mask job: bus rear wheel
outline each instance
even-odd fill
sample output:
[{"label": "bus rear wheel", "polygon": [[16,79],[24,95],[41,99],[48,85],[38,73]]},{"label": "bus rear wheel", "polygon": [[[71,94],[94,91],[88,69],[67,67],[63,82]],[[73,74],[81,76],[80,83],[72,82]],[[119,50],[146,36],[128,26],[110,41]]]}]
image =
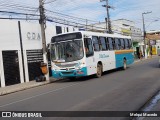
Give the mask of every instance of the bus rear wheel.
[{"label": "bus rear wheel", "polygon": [[127,68],[126,58],[125,60],[124,58],[123,63],[123,70],[126,70]]},{"label": "bus rear wheel", "polygon": [[102,65],[98,63],[97,66],[97,70],[96,77],[99,78],[102,76]]}]

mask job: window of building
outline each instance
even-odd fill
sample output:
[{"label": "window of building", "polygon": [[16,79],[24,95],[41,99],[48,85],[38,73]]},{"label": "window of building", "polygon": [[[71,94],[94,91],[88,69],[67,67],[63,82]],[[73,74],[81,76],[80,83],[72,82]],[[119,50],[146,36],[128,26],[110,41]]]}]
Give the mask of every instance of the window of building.
[{"label": "window of building", "polygon": [[69,32],[69,28],[67,26],[66,30],[67,28],[67,32]]},{"label": "window of building", "polygon": [[100,49],[98,37],[94,36],[92,38],[93,41],[94,51],[100,51]]},{"label": "window of building", "polygon": [[56,26],[56,34],[61,34],[62,32],[62,27],[60,26]]}]

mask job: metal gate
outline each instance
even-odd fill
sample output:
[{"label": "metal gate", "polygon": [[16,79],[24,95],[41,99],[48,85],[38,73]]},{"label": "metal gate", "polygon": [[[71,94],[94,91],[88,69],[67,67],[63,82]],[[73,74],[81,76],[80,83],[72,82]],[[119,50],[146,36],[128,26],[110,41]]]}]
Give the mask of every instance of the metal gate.
[{"label": "metal gate", "polygon": [[49,74],[50,78],[52,76],[51,65],[50,52],[49,53],[50,49],[47,54],[48,62],[48,66]]},{"label": "metal gate", "polygon": [[5,78],[5,82],[6,86],[20,83],[20,75],[19,66],[18,51],[16,50],[11,51],[11,50],[9,51],[2,51],[3,60],[4,74]]},{"label": "metal gate", "polygon": [[31,81],[36,79],[34,78],[41,76],[39,75],[43,75],[40,68],[40,63],[43,62],[43,57],[42,50],[40,49],[36,49],[38,50],[27,50],[27,58],[28,66],[29,80]]}]

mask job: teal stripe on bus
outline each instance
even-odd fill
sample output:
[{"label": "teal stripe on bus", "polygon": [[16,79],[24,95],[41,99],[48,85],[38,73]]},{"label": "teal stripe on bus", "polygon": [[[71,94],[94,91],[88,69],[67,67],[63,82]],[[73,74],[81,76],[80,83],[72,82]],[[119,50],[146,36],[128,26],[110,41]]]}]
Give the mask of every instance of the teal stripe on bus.
[{"label": "teal stripe on bus", "polygon": [[115,54],[116,64],[116,68],[122,67],[123,65],[124,58],[126,58],[127,64],[128,65],[132,64],[134,61],[134,57],[132,53],[126,53],[122,54]]}]

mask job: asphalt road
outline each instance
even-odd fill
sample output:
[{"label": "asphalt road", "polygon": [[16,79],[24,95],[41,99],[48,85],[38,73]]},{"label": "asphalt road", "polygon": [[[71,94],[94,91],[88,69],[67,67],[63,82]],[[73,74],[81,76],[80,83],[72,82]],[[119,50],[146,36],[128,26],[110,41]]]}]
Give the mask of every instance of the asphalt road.
[{"label": "asphalt road", "polygon": [[[94,76],[87,77],[83,78],[80,78],[75,81],[63,80],[52,83],[47,85],[34,88],[3,96],[0,96],[0,111],[134,111],[138,110],[158,91],[160,87],[160,69],[158,66],[158,58],[153,58],[151,59],[135,63],[132,65],[128,66],[127,70],[123,70],[119,69],[105,72],[101,78],[94,78]],[[89,119],[95,119],[97,118],[90,117]],[[111,118],[102,118],[106,120]],[[67,118],[60,118],[65,120]],[[118,119],[124,119],[122,118],[115,118]],[[58,117],[53,119],[59,119]],[[83,119],[81,118],[75,118],[78,119]],[[50,118],[51,120],[54,118]]]}]

